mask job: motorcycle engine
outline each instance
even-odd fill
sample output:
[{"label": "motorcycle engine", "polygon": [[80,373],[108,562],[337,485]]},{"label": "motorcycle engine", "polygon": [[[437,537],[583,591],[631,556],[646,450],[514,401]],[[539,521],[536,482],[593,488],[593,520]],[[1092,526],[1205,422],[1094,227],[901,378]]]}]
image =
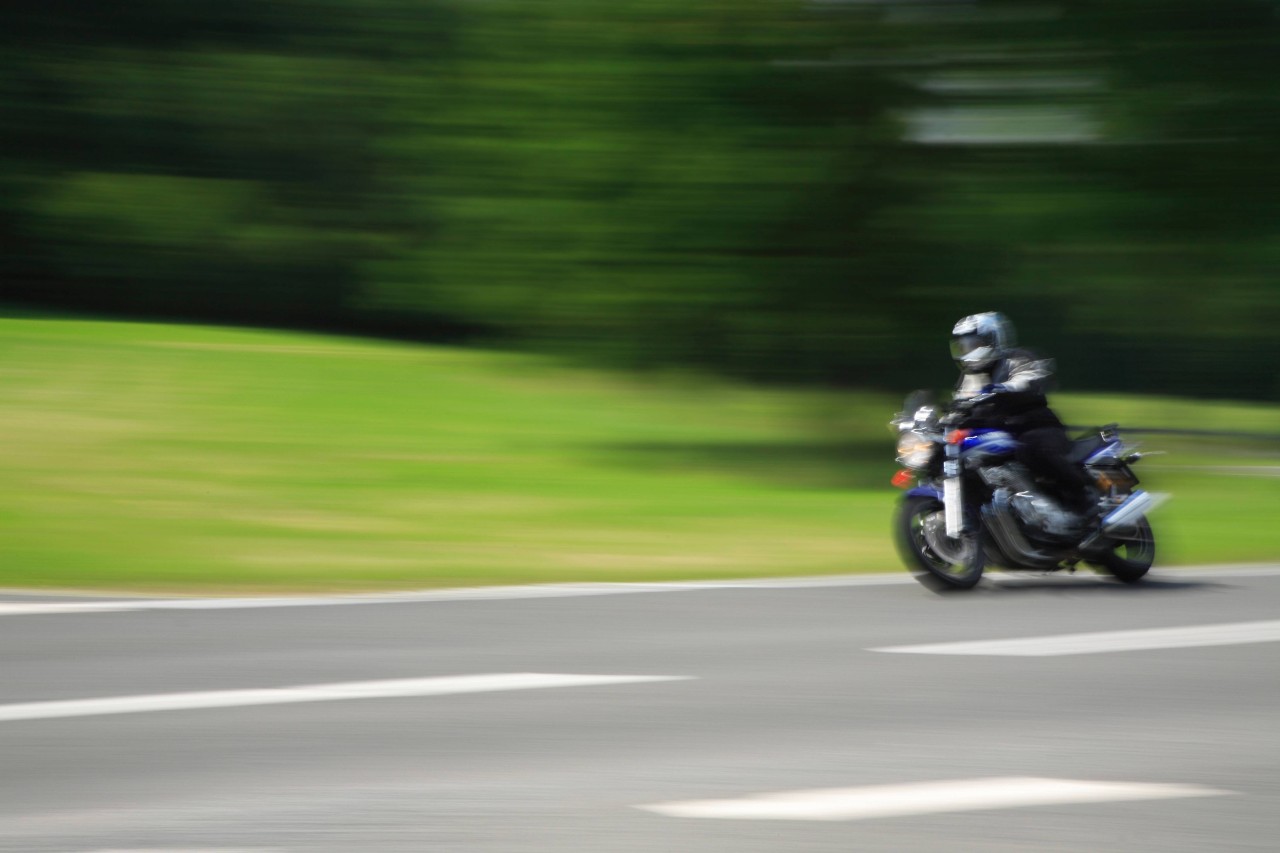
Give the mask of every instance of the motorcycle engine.
[{"label": "motorcycle engine", "polygon": [[979,473],[986,484],[993,489],[1006,489],[1012,493],[1029,492],[1034,488],[1034,483],[1029,473],[1021,464],[1011,463],[981,469]]},{"label": "motorcycle engine", "polygon": [[1015,515],[1025,528],[1034,531],[1042,531],[1053,536],[1059,536],[1071,534],[1076,517],[1049,497],[1031,492],[1022,492],[1011,496],[1010,505]]},{"label": "motorcycle engine", "polygon": [[1022,528],[1031,535],[1042,533],[1051,536],[1063,536],[1071,533],[1076,518],[1054,500],[1036,491],[1035,483],[1028,470],[1017,462],[983,469],[979,472],[985,482],[993,489],[1005,489],[1010,494],[1009,503],[1013,513]]}]

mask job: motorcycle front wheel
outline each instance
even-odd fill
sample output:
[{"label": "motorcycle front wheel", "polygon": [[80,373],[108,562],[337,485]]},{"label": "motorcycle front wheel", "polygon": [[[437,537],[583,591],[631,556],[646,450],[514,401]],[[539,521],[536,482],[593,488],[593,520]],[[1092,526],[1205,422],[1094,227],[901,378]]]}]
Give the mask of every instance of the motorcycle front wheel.
[{"label": "motorcycle front wheel", "polygon": [[1155,552],[1154,534],[1148,520],[1143,516],[1135,525],[1135,534],[1131,537],[1112,540],[1107,543],[1108,549],[1094,557],[1090,556],[1089,561],[1099,566],[1120,581],[1130,584],[1139,582],[1147,573],[1154,562]]},{"label": "motorcycle front wheel", "polygon": [[934,497],[914,496],[906,498],[899,509],[896,525],[897,541],[900,552],[909,569],[921,584],[936,592],[971,589],[978,583],[984,570],[985,560],[980,536],[976,534],[953,538],[946,535],[943,503]]}]

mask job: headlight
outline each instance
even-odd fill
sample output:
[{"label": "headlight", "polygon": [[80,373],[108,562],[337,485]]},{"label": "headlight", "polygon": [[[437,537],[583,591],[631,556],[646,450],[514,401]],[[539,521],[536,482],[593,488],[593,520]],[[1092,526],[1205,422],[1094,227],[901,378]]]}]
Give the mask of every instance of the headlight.
[{"label": "headlight", "polygon": [[927,467],[935,449],[934,443],[926,438],[912,431],[902,433],[897,446],[897,461],[906,467],[916,469],[922,469]]}]

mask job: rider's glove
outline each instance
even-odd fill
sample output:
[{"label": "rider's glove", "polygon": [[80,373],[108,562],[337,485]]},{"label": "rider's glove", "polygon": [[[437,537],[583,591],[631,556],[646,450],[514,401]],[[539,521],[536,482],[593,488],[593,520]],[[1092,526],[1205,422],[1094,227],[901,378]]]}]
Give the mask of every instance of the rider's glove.
[{"label": "rider's glove", "polygon": [[992,399],[995,395],[995,393],[984,391],[971,397],[963,401],[966,408],[971,410]]},{"label": "rider's glove", "polygon": [[942,424],[945,428],[958,426],[966,422],[972,414],[975,406],[982,402],[981,396],[952,400],[951,410],[942,420]]},{"label": "rider's glove", "polygon": [[981,395],[986,396],[1007,392],[1009,390],[1008,387],[1002,384],[988,384],[981,389]]}]

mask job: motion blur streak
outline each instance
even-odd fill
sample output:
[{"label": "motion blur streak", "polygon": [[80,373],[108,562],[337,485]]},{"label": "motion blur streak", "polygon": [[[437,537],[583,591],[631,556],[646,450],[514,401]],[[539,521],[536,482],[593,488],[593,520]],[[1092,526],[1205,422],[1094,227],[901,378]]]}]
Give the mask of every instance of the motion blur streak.
[{"label": "motion blur streak", "polygon": [[1016,317],[1027,337],[1059,355],[1066,386],[1277,399],[1277,374],[1240,367],[1280,360],[1277,262],[1280,23],[1271,0],[921,3],[778,0],[561,0],[552,4],[512,0],[331,0],[200,3],[66,1],[9,5],[0,15],[0,271],[8,298],[46,305],[548,347],[618,364],[695,364],[758,379],[913,387],[927,375],[885,343],[926,347],[955,315],[994,305]]}]

